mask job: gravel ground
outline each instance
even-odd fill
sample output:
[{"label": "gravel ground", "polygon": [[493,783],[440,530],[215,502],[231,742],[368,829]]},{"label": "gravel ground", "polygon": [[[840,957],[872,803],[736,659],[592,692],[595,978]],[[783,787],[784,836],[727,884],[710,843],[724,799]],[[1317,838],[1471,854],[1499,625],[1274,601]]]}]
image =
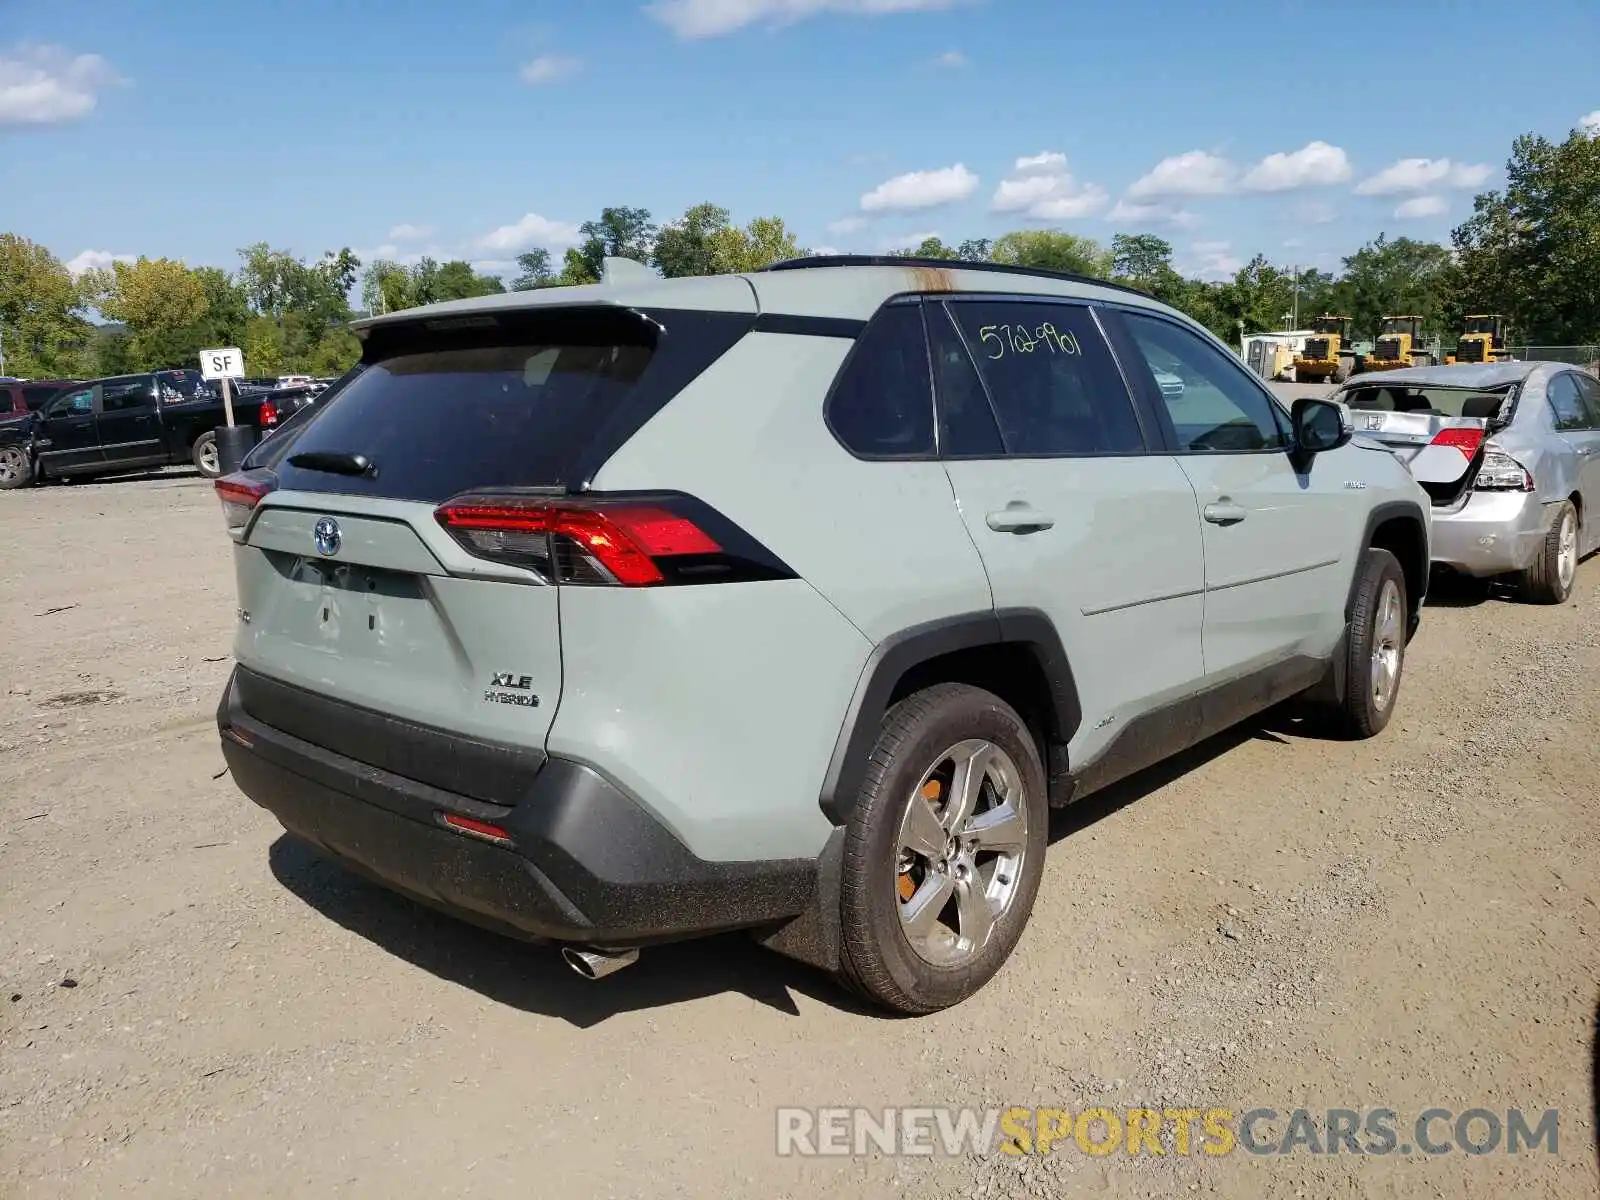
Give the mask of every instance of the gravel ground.
[{"label": "gravel ground", "polygon": [[[732,937],[657,950],[600,985],[579,981],[553,956],[462,926],[355,880],[294,844],[223,775],[212,715],[227,669],[234,606],[227,543],[208,487],[176,474],[0,495],[0,624],[10,635],[0,678],[0,1196],[277,1195],[966,1196],[1579,1196],[1597,1191],[1594,1058],[1600,978],[1599,755],[1600,565],[1584,565],[1572,604],[1543,609],[1456,587],[1435,597],[1412,649],[1395,722],[1372,743],[1321,742],[1278,714],[1240,728],[1061,817],[1034,920],[1014,960],[977,999],[917,1022],[864,1014],[819,976]],[[796,1159],[774,1153],[777,1106],[1054,1106],[1396,1109],[1403,1125],[1426,1107],[1560,1110],[1558,1154],[1086,1156],[1071,1144],[1048,1157]]]}]

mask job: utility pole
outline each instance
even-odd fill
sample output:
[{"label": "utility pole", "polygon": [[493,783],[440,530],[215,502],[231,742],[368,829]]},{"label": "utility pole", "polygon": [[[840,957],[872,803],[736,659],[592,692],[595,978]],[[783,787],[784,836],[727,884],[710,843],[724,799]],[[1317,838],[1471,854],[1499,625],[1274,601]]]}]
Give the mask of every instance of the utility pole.
[{"label": "utility pole", "polygon": [[1293,320],[1292,328],[1297,330],[1300,328],[1299,315],[1300,273],[1296,263],[1292,269],[1294,281]]}]

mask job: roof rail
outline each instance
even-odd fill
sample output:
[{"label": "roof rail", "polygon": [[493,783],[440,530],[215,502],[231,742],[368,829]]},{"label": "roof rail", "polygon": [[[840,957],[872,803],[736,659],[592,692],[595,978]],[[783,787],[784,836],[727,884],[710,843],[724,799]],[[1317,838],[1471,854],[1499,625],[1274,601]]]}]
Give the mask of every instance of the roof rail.
[{"label": "roof rail", "polygon": [[934,258],[869,255],[818,255],[781,261],[756,269],[763,272],[840,267],[880,266],[967,270],[1039,277],[1103,287],[1153,299],[1150,294],[1136,287],[1083,274],[985,261]]}]

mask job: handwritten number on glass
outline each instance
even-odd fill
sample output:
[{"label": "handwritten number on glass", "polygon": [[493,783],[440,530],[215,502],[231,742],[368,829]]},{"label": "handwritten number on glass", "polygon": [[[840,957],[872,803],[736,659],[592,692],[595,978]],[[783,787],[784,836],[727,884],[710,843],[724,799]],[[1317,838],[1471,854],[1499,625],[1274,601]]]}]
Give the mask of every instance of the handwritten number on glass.
[{"label": "handwritten number on glass", "polygon": [[1010,353],[1031,355],[1035,353],[1040,345],[1046,346],[1050,354],[1081,355],[1081,347],[1073,332],[1059,332],[1052,323],[1046,322],[1030,332],[1026,326],[1005,324],[982,326],[977,334],[988,359],[997,361]]}]

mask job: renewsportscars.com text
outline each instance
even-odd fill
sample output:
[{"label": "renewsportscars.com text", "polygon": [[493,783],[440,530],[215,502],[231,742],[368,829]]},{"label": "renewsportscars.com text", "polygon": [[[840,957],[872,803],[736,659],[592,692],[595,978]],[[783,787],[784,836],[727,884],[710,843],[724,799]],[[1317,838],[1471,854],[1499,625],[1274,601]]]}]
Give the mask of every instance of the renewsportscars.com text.
[{"label": "renewsportscars.com text", "polygon": [[1558,1152],[1559,1114],[1555,1108],[1532,1113],[1511,1109],[1429,1107],[1408,1118],[1389,1108],[1272,1109],[1091,1107],[1075,1112],[1059,1108],[1014,1106],[988,1109],[916,1107],[898,1108],[782,1108],[777,1111],[776,1148],[778,1155],[818,1156],[1007,1154],[1164,1155],[1353,1155],[1386,1156]]}]

